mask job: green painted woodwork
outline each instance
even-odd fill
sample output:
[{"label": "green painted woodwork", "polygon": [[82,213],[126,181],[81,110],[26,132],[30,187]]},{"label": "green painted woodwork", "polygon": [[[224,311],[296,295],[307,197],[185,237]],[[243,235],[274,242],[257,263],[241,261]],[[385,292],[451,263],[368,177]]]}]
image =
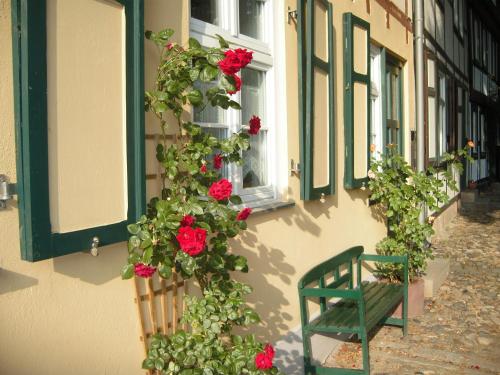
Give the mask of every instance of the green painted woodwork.
[{"label": "green painted woodwork", "polygon": [[[366,172],[368,172],[370,161],[371,114],[371,100],[370,96],[371,90],[370,67],[370,24],[364,20],[350,13],[343,13],[344,49],[344,126],[345,148],[345,159],[344,188],[349,189],[359,188],[366,185],[369,177],[357,178],[354,177],[354,164],[356,158],[366,158],[366,162],[368,167]],[[354,111],[357,103],[354,103],[354,83],[360,83],[364,85],[367,91],[366,114],[366,135],[367,139],[366,143],[367,147],[365,155],[354,155]],[[358,27],[366,31],[367,36],[366,41],[366,64],[367,70],[365,75],[355,71],[354,66],[354,27]]]},{"label": "green painted woodwork", "polygon": [[[407,331],[408,278],[408,261],[407,256],[385,256],[365,254],[362,246],[355,246],[329,259],[314,267],[301,278],[298,284],[299,298],[301,316],[305,374],[370,374],[368,342],[368,332],[379,324],[387,324],[401,326],[406,337]],[[317,333],[346,333],[357,334],[362,343],[363,369],[359,370],[321,367],[312,364],[311,341],[311,336]],[[363,262],[387,262],[403,264],[404,272],[404,283],[398,284],[379,282],[361,282],[361,266]],[[320,300],[320,315],[314,319],[310,319],[307,300],[311,298]],[[403,300],[403,319],[393,318],[389,316],[392,310]],[[353,287],[353,262],[357,263],[357,286]],[[334,281],[325,286],[325,280],[333,275]],[[333,298],[341,299],[334,304],[328,305],[328,301]],[[347,269],[347,273],[341,276],[341,270]]]},{"label": "green painted woodwork", "polygon": [[101,246],[126,240],[128,236],[125,225],[136,221],[145,210],[144,112],[143,43],[143,1],[119,0],[124,6],[126,22],[126,92],[128,207],[127,220],[116,224],[86,229],[68,233],[51,233],[49,206],[47,107],[46,16],[46,0],[12,0],[13,67],[14,81],[17,182],[20,229],[21,256],[23,260],[36,261],[89,249],[93,236],[99,236]]},{"label": "green painted woodwork", "polygon": [[[335,137],[334,114],[334,73],[333,50],[333,17],[332,4],[327,0],[298,0],[297,8],[298,20],[298,50],[299,92],[300,152],[301,178],[301,200],[314,200],[326,195],[335,194]],[[328,185],[319,187],[314,187],[314,175],[315,171],[314,158],[314,134],[316,126],[324,126],[324,124],[316,124],[314,117],[315,91],[314,69],[320,70],[328,76],[328,91],[323,94],[328,96],[328,132],[329,136],[328,159]],[[314,54],[314,28],[315,22],[314,9],[316,2],[326,10],[328,22],[328,61],[324,61]]]},{"label": "green painted woodwork", "polygon": [[[383,118],[386,122],[383,136],[385,146],[389,143],[393,143],[397,144],[397,149],[400,154],[404,156],[404,148],[403,93],[403,71],[401,67],[402,63],[390,54],[386,54],[384,48],[384,55],[382,67],[382,76],[386,79],[382,79],[383,83],[383,95],[384,99],[383,106]],[[396,132],[396,137],[391,135],[391,131]],[[393,99],[396,94],[398,99]],[[396,114],[392,113],[393,109]]]}]

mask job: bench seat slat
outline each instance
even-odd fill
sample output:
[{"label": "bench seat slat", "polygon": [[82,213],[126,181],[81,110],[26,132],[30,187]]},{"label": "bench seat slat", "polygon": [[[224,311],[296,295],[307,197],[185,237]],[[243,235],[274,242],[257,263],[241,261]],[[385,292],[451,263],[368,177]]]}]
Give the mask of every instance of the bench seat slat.
[{"label": "bench seat slat", "polygon": [[[366,315],[365,317],[367,330],[377,324],[384,316],[384,315],[398,304],[403,296],[403,284],[392,284],[376,282],[363,285]],[[314,320],[308,324],[308,329],[314,331],[324,331],[330,328],[342,328],[352,330],[359,328],[359,315],[357,302],[352,300],[341,300]]]}]

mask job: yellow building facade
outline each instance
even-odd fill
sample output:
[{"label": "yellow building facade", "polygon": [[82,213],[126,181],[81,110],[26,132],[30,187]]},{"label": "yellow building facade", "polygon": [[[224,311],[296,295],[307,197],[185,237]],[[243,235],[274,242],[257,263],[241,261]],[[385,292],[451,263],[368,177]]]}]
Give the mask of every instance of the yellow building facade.
[{"label": "yellow building facade", "polygon": [[[331,182],[334,193],[307,200],[301,194],[301,181],[305,172],[301,157],[304,104],[298,99],[303,79],[298,66],[303,46],[298,44],[297,0],[256,1],[265,7],[262,30],[256,31],[243,23],[244,17],[233,8],[238,2],[228,0],[214,24],[193,17],[193,3],[187,0],[146,0],[144,4],[144,26],[145,30],[175,29],[175,42],[183,45],[193,36],[205,44],[213,43],[214,30],[236,46],[255,47],[254,62],[246,78],[252,90],[245,92],[251,108],[261,111],[266,122],[265,135],[264,161],[256,162],[252,173],[264,179],[265,183],[246,182],[247,175],[233,171],[230,177],[240,181],[243,194],[252,187],[245,204],[256,208],[248,221],[249,231],[234,242],[233,251],[248,257],[251,272],[241,278],[255,287],[250,299],[264,321],[254,331],[264,340],[272,342],[285,351],[287,363],[299,357],[286,342],[300,331],[297,283],[300,277],[313,266],[351,246],[362,245],[371,253],[385,234],[385,225],[368,204],[369,192],[363,187],[346,186],[346,126],[345,100],[346,38],[344,30],[345,14],[349,13],[369,24],[369,38],[358,29],[353,34],[353,62],[355,70],[362,69],[370,79],[370,92],[353,88],[354,116],[353,122],[354,178],[363,178],[367,174],[369,149],[381,145],[386,131],[386,117],[396,121],[382,106],[388,87],[401,87],[392,103],[397,106],[399,142],[407,160],[411,160],[411,132],[414,128],[414,89],[413,36],[411,32],[411,5],[404,1],[346,0],[332,1],[332,19],[327,19],[324,6],[318,5],[314,39],[318,46],[315,54],[328,54],[327,28],[332,23],[331,60],[333,75],[333,106],[328,106],[327,78],[319,71],[315,78],[314,122],[317,130],[312,155],[316,173],[312,183],[313,189]],[[122,242],[100,248],[99,258],[80,252],[32,263],[21,260],[19,208],[15,200],[0,212],[0,344],[0,374],[139,374],[143,354],[132,283],[120,280],[119,271],[126,258],[126,244]],[[81,196],[81,185],[94,178],[112,183],[87,194],[97,202],[110,191],[110,200],[125,193],[117,186],[127,178],[123,173],[124,135],[115,136],[123,119],[123,73],[115,64],[111,70],[107,62],[119,60],[124,51],[104,35],[121,30],[123,20],[110,10],[109,18],[99,20],[91,5],[117,6],[94,0],[72,0],[71,5],[80,9],[77,13],[61,0],[47,0],[48,118],[51,131],[58,134],[49,139],[51,167],[49,177],[51,206],[52,227],[69,231],[99,220],[99,208],[85,201],[89,196]],[[0,172],[15,182],[20,179],[16,156],[16,128],[11,0],[0,0]],[[158,193],[154,148],[157,131],[153,118],[146,116],[145,134],[146,188],[148,199]],[[73,85],[90,85],[89,92],[96,92],[98,103],[107,103],[101,110],[87,100],[88,110],[72,109]],[[144,47],[145,89],[153,87],[158,57],[156,49],[146,41]],[[96,138],[107,140],[88,157],[81,157],[76,165],[64,160],[76,148],[84,156],[83,142],[97,142]],[[101,70],[94,80],[78,80],[78,72],[66,72],[78,62],[98,64],[89,71]],[[100,210],[110,223],[121,219],[124,205],[116,204]],[[75,56],[74,41],[94,34],[94,49],[88,49]],[[78,16],[94,22],[95,30],[71,27],[82,20]],[[59,189],[65,190],[64,181],[74,181],[75,185],[66,197]],[[377,64],[380,74],[371,74],[365,61]],[[333,116],[334,138],[326,126],[330,112]],[[74,169],[81,170],[87,180],[73,180]],[[82,134],[76,133],[88,122],[98,124]],[[256,35],[251,38],[240,33],[245,28]],[[185,116],[199,116],[188,109]],[[265,90],[259,80],[263,75],[265,79]],[[329,139],[334,141],[331,156]]]}]

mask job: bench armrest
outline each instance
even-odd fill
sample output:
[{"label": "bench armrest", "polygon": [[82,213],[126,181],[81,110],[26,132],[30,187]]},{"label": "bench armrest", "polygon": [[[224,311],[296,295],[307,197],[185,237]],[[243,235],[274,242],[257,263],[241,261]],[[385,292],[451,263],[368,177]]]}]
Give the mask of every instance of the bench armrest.
[{"label": "bench armrest", "polygon": [[388,256],[384,255],[366,254],[361,254],[359,258],[361,260],[370,261],[374,261],[384,263],[402,263],[403,265],[407,264],[408,260],[407,255],[399,256]]},{"label": "bench armrest", "polygon": [[318,288],[303,288],[299,290],[299,295],[302,297],[315,297],[336,298],[340,298],[351,299],[355,300],[361,298],[362,294],[361,290],[359,288],[351,289],[340,289]]}]

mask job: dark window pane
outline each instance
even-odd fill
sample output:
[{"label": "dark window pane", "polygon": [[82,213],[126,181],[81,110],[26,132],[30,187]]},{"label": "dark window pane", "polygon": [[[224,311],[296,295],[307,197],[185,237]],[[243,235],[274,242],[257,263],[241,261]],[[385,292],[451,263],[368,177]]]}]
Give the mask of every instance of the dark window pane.
[{"label": "dark window pane", "polygon": [[202,21],[216,25],[219,25],[219,21],[218,6],[219,0],[191,0],[191,16]]}]

